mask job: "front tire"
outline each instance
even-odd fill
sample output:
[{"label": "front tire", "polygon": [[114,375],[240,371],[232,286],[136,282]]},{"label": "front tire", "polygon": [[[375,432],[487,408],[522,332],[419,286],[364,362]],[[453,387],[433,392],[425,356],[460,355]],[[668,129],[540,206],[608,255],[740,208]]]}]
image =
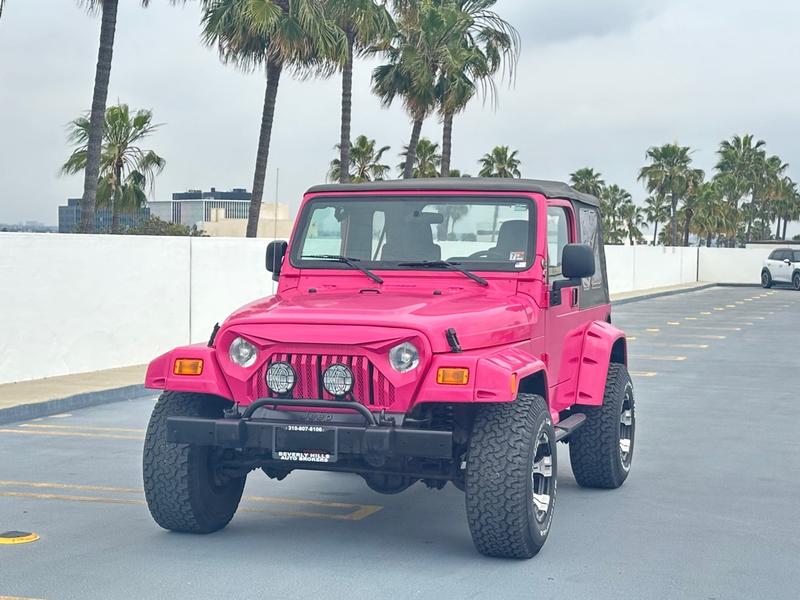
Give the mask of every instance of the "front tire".
[{"label": "front tire", "polygon": [[800,271],[793,273],[792,281],[793,287],[796,290],[800,291]]},{"label": "front tire", "polygon": [[773,283],[770,272],[766,269],[763,269],[761,276],[761,284],[763,288],[767,289],[772,287]]},{"label": "front tire", "polygon": [[620,487],[628,476],[633,456],[635,425],[635,411],[632,381],[625,365],[611,362],[608,371],[602,406],[581,408],[587,417],[585,423],[570,436],[569,445],[571,466],[577,483],[582,487],[611,489]]},{"label": "front tire", "polygon": [[219,452],[211,447],[167,442],[167,418],[171,416],[210,418],[221,418],[228,402],[218,397],[195,393],[172,392],[168,391],[162,394],[154,408],[146,433],[143,457],[143,473],[145,497],[152,517],[164,529],[193,533],[210,533],[225,527],[235,514],[242,495],[246,477],[232,478],[222,477],[216,464]]},{"label": "front tire", "polygon": [[554,431],[547,404],[541,396],[520,393],[514,402],[481,406],[475,418],[468,450],[465,489],[467,519],[474,544],[478,551],[486,556],[511,558],[531,558],[541,550],[547,538],[552,521],[557,489],[557,457]]}]

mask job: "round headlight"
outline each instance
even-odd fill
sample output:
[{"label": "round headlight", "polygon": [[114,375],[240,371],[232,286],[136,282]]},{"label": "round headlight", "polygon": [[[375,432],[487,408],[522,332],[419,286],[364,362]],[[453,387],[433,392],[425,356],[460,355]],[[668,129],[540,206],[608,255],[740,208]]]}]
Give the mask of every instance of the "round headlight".
[{"label": "round headlight", "polygon": [[265,380],[268,387],[271,391],[277,394],[284,394],[288,392],[294,387],[296,379],[295,373],[291,366],[285,362],[277,362],[270,365],[265,376]]},{"label": "round headlight", "polygon": [[231,344],[229,350],[229,357],[232,362],[242,367],[249,367],[253,365],[257,358],[257,348],[246,340],[238,336]]},{"label": "round headlight", "polygon": [[334,364],[327,368],[323,374],[323,384],[325,388],[332,396],[339,397],[348,393],[353,388],[353,375],[351,370],[346,365],[340,364]]},{"label": "round headlight", "polygon": [[394,369],[399,372],[406,372],[418,366],[419,362],[419,353],[417,348],[410,342],[405,342],[389,350],[389,362]]}]

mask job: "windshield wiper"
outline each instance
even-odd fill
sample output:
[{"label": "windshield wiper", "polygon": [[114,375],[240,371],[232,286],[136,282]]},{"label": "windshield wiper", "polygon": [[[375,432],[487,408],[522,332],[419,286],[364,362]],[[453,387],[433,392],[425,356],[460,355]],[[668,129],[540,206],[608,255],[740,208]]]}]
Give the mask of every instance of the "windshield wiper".
[{"label": "windshield wiper", "polygon": [[328,260],[343,263],[362,272],[375,282],[381,284],[383,283],[383,279],[365,267],[359,264],[360,259],[341,255],[303,255],[301,259],[317,259]]},{"label": "windshield wiper", "polygon": [[461,266],[461,263],[441,260],[437,260],[433,261],[423,261],[398,263],[398,266],[403,267],[428,267],[432,268],[441,267],[457,271],[483,286],[489,286],[487,280],[469,271]]}]

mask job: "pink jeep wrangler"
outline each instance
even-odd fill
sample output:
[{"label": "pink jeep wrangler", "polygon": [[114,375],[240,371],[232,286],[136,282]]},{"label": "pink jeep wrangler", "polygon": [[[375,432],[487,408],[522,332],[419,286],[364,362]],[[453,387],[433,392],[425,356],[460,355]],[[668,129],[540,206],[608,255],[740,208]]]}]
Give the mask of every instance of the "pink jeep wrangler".
[{"label": "pink jeep wrangler", "polygon": [[542,548],[551,526],[557,491],[557,441],[568,442],[572,469],[579,485],[598,488],[619,488],[631,469],[635,427],[633,386],[626,368],[626,342],[623,332],[612,326],[598,201],[563,184],[544,181],[460,178],[316,186],[307,191],[290,242],[272,241],[266,251],[266,268],[279,283],[277,294],[242,307],[214,330],[208,343],[177,348],[150,363],[145,385],[165,390],[156,404],[147,431],[143,460],[145,497],[155,522],[169,530],[206,533],[225,527],[237,509],[248,472],[257,469],[280,481],[295,469],[351,472],[361,475],[373,491],[395,494],[420,481],[439,490],[450,482],[465,493],[468,524],[477,550],[489,556],[530,558]]}]

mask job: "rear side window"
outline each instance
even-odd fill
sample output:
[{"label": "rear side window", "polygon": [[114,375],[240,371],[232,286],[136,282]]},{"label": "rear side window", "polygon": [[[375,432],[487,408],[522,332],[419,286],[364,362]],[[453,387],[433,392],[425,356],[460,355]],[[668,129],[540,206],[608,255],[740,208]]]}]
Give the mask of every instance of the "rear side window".
[{"label": "rear side window", "polygon": [[606,271],[605,258],[602,245],[601,221],[599,211],[596,207],[589,207],[578,204],[577,208],[579,242],[588,245],[593,249],[595,260],[595,273],[592,277],[582,279],[582,292],[580,296],[580,307],[585,308],[608,303],[609,299],[606,280]]},{"label": "rear side window", "polygon": [[793,253],[793,262],[800,262],[800,251],[796,250]]},{"label": "rear side window", "polygon": [[779,260],[779,256],[778,256],[780,252],[779,250],[774,250],[769,256],[769,260]]}]

